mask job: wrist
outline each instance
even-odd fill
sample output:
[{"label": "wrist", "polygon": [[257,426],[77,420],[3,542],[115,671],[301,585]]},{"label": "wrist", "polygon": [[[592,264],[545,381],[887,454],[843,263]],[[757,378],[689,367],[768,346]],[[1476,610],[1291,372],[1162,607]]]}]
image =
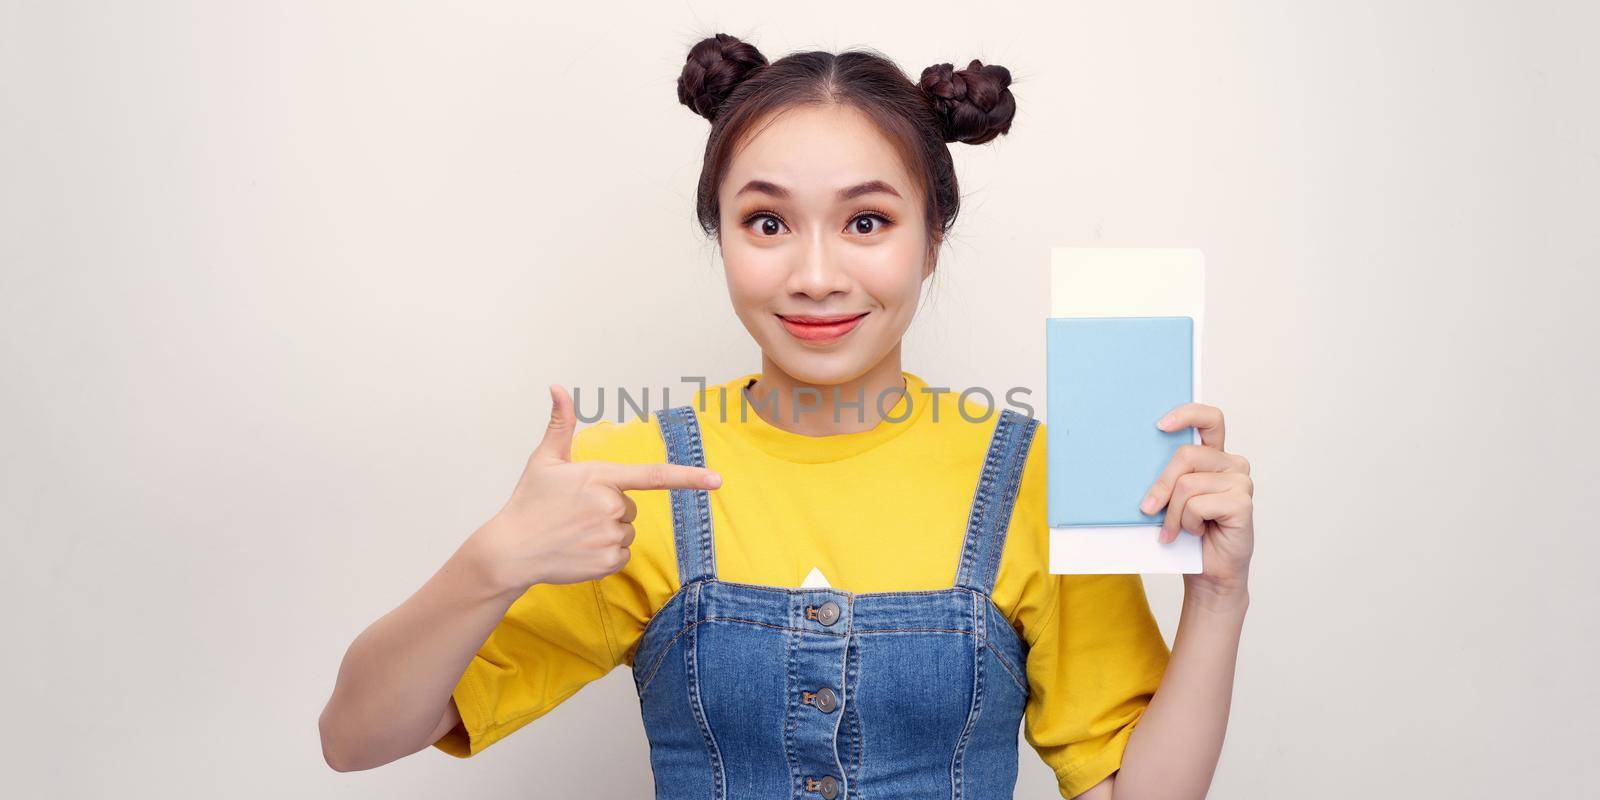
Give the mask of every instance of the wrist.
[{"label": "wrist", "polygon": [[1242,577],[1234,580],[1216,580],[1202,574],[1184,575],[1185,593],[1183,603],[1185,607],[1207,613],[1242,617],[1248,609],[1249,593],[1246,578]]},{"label": "wrist", "polygon": [[542,580],[542,576],[521,574],[511,568],[511,560],[504,556],[505,549],[501,544],[507,537],[500,518],[497,514],[477,529],[463,544],[451,560],[457,562],[470,581],[485,593],[496,598],[507,597],[515,599]]}]

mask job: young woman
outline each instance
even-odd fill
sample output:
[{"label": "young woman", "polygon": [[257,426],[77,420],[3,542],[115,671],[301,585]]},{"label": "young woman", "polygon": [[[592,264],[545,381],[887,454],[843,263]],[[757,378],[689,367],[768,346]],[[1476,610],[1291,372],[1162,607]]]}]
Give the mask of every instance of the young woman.
[{"label": "young woman", "polygon": [[1043,429],[1029,415],[972,402],[901,369],[901,340],[958,206],[948,142],[983,143],[1008,130],[1015,110],[1007,69],[996,65],[930,66],[917,82],[872,52],[797,53],[770,64],[752,45],[720,33],[693,46],[677,86],[680,101],[712,122],[698,194],[699,221],[720,247],[733,308],[761,350],[761,370],[699,391],[690,404],[576,431],[573,398],[553,385],[550,424],[509,499],[410,599],[366,629],[349,648],[320,724],[325,757],[336,770],[368,769],[432,745],[461,757],[481,751],[623,663],[634,672],[659,798],[1011,797],[1017,776],[1018,728],[1056,774],[1063,797],[1110,798],[1203,797],[1223,743],[1252,550],[1252,485],[1246,459],[1223,451],[1224,419],[1217,407],[1186,403],[1155,424],[1168,431],[1197,426],[1204,444],[1183,446],[1150,490],[1145,509],[1167,508],[1161,539],[1202,535],[1204,574],[1187,576],[1180,626],[1170,652],[1155,626],[1138,576],[1068,576],[1048,574]]}]

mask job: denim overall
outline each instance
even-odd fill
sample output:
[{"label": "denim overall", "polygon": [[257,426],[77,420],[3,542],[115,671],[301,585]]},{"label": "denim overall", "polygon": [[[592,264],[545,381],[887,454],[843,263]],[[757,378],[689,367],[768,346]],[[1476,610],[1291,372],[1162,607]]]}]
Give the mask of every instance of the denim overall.
[{"label": "denim overall", "polygon": [[[707,490],[670,489],[680,588],[653,617],[640,638],[633,665],[658,799],[705,800],[959,798],[1012,798],[1017,773],[1018,733],[1027,695],[1026,646],[990,597],[1027,451],[1038,422],[1010,410],[1001,410],[973,497],[953,586],[942,590],[855,593],[831,588],[787,588],[723,581],[717,578]],[[698,423],[690,405],[657,412],[670,463],[706,467]]]}]

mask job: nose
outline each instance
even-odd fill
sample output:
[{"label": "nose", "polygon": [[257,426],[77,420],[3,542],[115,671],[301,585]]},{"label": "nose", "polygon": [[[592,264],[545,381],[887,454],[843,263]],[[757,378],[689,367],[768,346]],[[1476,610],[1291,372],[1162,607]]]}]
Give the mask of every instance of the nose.
[{"label": "nose", "polygon": [[834,293],[847,293],[851,286],[850,276],[842,266],[842,262],[837,253],[831,253],[827,242],[820,240],[821,234],[813,234],[798,251],[787,281],[786,290],[791,294],[802,294],[814,300],[821,301]]}]

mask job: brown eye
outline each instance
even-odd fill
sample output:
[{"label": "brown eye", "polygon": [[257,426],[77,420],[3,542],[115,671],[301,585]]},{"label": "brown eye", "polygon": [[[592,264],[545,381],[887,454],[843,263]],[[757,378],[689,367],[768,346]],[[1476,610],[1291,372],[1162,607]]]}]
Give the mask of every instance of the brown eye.
[{"label": "brown eye", "polygon": [[874,213],[865,213],[852,219],[850,227],[853,232],[862,235],[870,235],[878,232],[891,221],[880,214]]},{"label": "brown eye", "polygon": [[775,236],[783,231],[784,225],[776,216],[766,213],[759,213],[745,220],[744,224],[748,229],[751,223],[759,220],[760,224],[755,227],[754,231],[759,235],[765,237]]}]

